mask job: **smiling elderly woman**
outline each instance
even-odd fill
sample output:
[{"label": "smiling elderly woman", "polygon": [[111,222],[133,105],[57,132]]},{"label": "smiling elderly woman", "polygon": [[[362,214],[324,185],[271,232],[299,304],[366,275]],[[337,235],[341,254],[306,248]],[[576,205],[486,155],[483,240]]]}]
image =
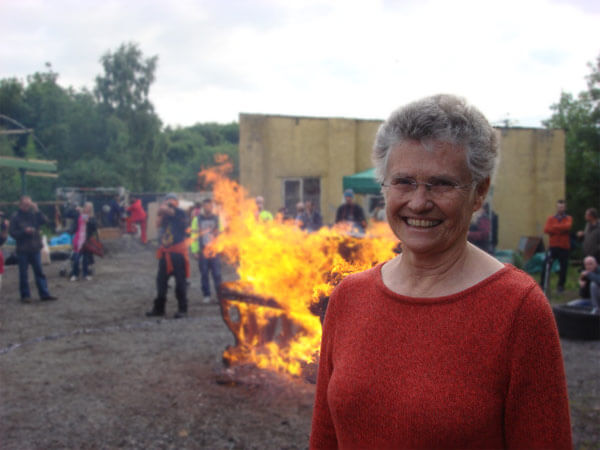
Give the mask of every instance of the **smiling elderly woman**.
[{"label": "smiling elderly woman", "polygon": [[471,215],[481,207],[488,191],[498,157],[496,137],[484,115],[461,99],[450,95],[438,95],[417,101],[395,111],[377,132],[372,156],[383,191],[389,225],[402,243],[402,253],[390,261],[344,279],[331,296],[324,324],[310,446],[314,448],[487,448],[572,448],[567,392],[559,339],[549,303],[533,279],[513,266],[503,264],[466,241]]}]

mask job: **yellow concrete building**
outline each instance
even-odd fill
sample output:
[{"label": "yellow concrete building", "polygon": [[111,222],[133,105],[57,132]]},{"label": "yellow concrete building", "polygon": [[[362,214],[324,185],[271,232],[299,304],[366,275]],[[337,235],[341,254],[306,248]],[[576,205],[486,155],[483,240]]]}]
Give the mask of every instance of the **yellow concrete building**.
[{"label": "yellow concrete building", "polygon": [[[336,210],[343,200],[343,177],[371,169],[371,148],[381,120],[300,117],[241,113],[240,118],[240,182],[251,194],[264,196],[267,209],[274,212],[285,206],[290,214],[298,201],[312,200],[317,204],[326,224],[332,224]],[[492,205],[499,217],[499,248],[516,249],[522,236],[541,236],[546,218],[554,212],[556,200],[565,196],[564,131],[527,128],[499,128],[498,132],[501,150],[501,160],[493,187]],[[368,213],[375,199],[373,195],[357,195],[357,200]]]}]

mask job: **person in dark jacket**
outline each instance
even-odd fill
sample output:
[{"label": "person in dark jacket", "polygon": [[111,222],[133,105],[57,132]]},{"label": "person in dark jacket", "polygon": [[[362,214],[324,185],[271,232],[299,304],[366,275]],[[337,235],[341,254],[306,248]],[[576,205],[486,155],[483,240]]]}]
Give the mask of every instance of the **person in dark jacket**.
[{"label": "person in dark jacket", "polygon": [[32,201],[31,197],[24,195],[20,198],[18,211],[12,217],[10,221],[9,234],[16,240],[16,252],[19,269],[19,282],[21,301],[27,303],[31,301],[31,297],[28,280],[28,266],[32,266],[39,295],[42,301],[53,300],[57,299],[49,293],[46,277],[42,271],[41,258],[42,241],[40,231],[40,227],[49,221],[47,217],[39,211],[37,204]]},{"label": "person in dark jacket", "polygon": [[308,199],[305,203],[305,210],[306,220],[303,224],[306,231],[311,232],[318,231],[323,225],[322,217],[320,213],[316,210],[312,201]]},{"label": "person in dark jacket", "polygon": [[345,200],[343,204],[339,206],[336,212],[336,216],[335,223],[347,223],[351,225],[353,229],[363,233],[367,227],[367,223],[364,212],[361,206],[354,203],[354,192],[351,188],[344,191],[344,198]]}]

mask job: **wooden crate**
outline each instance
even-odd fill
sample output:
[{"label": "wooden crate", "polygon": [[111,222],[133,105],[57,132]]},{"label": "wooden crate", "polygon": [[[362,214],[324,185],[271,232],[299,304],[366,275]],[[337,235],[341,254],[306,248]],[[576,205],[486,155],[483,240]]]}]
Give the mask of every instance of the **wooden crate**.
[{"label": "wooden crate", "polygon": [[99,237],[101,241],[112,240],[118,239],[121,237],[122,233],[121,229],[117,227],[105,227],[103,228],[99,228],[98,231]]}]

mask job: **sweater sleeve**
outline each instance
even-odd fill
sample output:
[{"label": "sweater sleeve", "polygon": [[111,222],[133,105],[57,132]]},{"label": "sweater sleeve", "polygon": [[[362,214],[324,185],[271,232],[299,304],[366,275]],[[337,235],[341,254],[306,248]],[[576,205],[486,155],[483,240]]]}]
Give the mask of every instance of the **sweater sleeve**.
[{"label": "sweater sleeve", "polygon": [[600,284],[600,271],[597,269],[596,271],[587,273],[584,278],[592,282],[596,282],[596,283]]},{"label": "sweater sleeve", "polygon": [[505,435],[507,448],[550,449],[572,449],[572,443],[568,397],[563,362],[558,334],[553,315],[548,302],[539,288],[535,285],[527,294],[516,314],[509,346],[509,379],[505,404]]},{"label": "sweater sleeve", "polygon": [[328,403],[328,388],[333,369],[332,358],[332,344],[335,326],[335,309],[336,297],[339,289],[335,289],[331,296],[324,321],[316,388],[315,402],[313,412],[311,433],[310,440],[310,449],[336,449],[338,445],[334,426]]},{"label": "sweater sleeve", "polygon": [[50,222],[49,221],[47,217],[47,216],[40,211],[39,210],[36,214],[36,222],[38,227],[40,227]]},{"label": "sweater sleeve", "polygon": [[23,239],[26,235],[24,227],[19,219],[18,215],[14,214],[10,220],[9,229],[9,234],[17,241]]}]

